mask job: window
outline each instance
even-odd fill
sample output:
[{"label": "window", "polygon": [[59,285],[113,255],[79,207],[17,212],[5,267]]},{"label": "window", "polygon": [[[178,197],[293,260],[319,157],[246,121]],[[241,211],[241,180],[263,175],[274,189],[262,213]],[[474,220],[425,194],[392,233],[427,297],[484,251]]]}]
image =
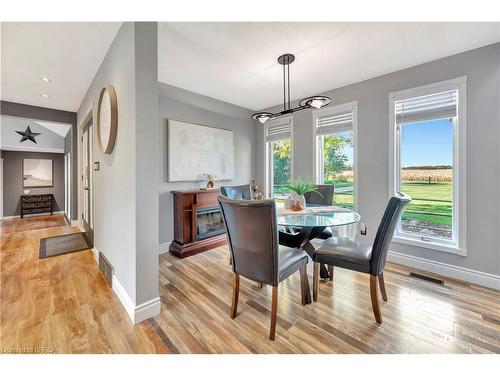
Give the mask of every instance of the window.
[{"label": "window", "polygon": [[279,198],[289,194],[283,188],[284,184],[293,178],[293,164],[292,141],[292,136],[293,122],[291,117],[269,121],[265,124],[264,131],[265,140],[266,180],[266,196]]},{"label": "window", "polygon": [[313,117],[315,144],[314,150],[315,156],[315,176],[318,184],[331,184],[335,185],[333,204],[337,206],[355,209],[356,177],[356,129],[357,107],[356,101],[342,105],[332,107],[314,112]]},{"label": "window", "polygon": [[434,249],[447,251],[465,255],[465,77],[454,80],[390,94],[392,152],[391,153],[391,194],[400,191],[410,196],[413,200],[405,209],[396,232],[395,240]]}]

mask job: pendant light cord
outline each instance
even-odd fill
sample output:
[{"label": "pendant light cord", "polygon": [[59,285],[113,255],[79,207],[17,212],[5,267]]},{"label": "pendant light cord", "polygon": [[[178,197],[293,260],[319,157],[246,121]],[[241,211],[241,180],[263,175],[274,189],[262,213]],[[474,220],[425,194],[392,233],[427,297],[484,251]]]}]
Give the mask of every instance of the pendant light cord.
[{"label": "pendant light cord", "polygon": [[288,78],[288,107],[289,111],[291,107],[290,104],[291,99],[290,96],[290,70],[289,72],[290,63],[287,64]]}]

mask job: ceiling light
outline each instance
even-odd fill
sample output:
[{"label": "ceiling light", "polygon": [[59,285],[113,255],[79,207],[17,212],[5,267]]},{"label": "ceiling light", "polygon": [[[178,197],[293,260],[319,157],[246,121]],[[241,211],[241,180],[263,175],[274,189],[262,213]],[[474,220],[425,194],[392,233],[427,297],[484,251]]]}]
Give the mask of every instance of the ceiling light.
[{"label": "ceiling light", "polygon": [[45,77],[41,77],[41,80],[45,82],[48,82],[49,83],[53,81],[49,78]]},{"label": "ceiling light", "polygon": [[290,64],[294,62],[295,58],[294,54],[285,54],[278,57],[277,62],[283,66],[283,110],[277,113],[261,112],[254,113],[251,117],[253,119],[263,123],[272,118],[278,117],[283,115],[310,108],[321,108],[331,103],[331,98],[324,96],[314,96],[303,99],[299,102],[299,106],[291,109],[290,100],[291,102],[290,93],[290,72],[289,70]]},{"label": "ceiling light", "polygon": [[272,113],[266,112],[259,112],[252,115],[252,119],[257,120],[261,123],[264,123],[272,117]]},{"label": "ceiling light", "polygon": [[329,97],[323,96],[314,96],[312,97],[306,98],[300,101],[299,105],[302,106],[308,106],[313,107],[318,109],[323,107],[331,103],[331,99]]},{"label": "ceiling light", "polygon": [[49,98],[50,96],[50,95],[43,93],[45,94],[41,94],[42,97],[45,98]]}]

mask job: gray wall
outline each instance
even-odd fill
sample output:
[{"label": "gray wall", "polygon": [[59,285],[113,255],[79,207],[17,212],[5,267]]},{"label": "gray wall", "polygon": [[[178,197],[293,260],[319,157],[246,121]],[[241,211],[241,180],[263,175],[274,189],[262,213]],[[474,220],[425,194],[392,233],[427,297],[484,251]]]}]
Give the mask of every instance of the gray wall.
[{"label": "gray wall", "polygon": [[133,23],[127,22],[122,25],[108,51],[91,84],[80,106],[78,113],[78,124],[82,123],[91,107],[95,124],[98,97],[101,89],[106,85],[112,85],[116,91],[118,107],[118,128],[114,149],[111,154],[103,154],[97,142],[96,130],[94,125],[94,152],[93,159],[100,162],[100,171],[94,173],[94,242],[96,248],[106,256],[114,268],[115,275],[134,304],[138,305],[158,296],[158,137],[157,34],[157,23]]},{"label": "gray wall", "polygon": [[[32,120],[23,118],[16,118],[8,116],[1,116],[1,124],[0,147],[6,149],[8,147],[22,147],[22,151],[44,151],[42,149],[50,149],[54,152],[63,152],[65,147],[64,142],[64,138],[58,134],[36,123]],[[35,133],[39,133],[41,134],[35,137],[36,143],[34,143],[28,140],[20,143],[21,137],[16,131],[25,131],[29,125],[31,131]]]},{"label": "gray wall", "polygon": [[23,181],[23,159],[52,159],[54,164],[54,186],[51,188],[25,188],[30,190],[30,194],[43,194],[50,193],[54,194],[56,204],[53,211],[64,211],[64,155],[60,153],[31,152],[9,151],[4,150],[1,155],[4,159],[3,170],[4,174],[3,199],[3,213],[4,217],[20,215],[20,196],[24,194]]},{"label": "gray wall", "polygon": [[[368,236],[359,236],[363,242],[372,243],[389,193],[389,101],[388,96],[390,92],[419,86],[467,75],[467,257],[416,247],[393,243],[390,248],[396,252],[496,275],[500,275],[500,208],[499,204],[500,188],[500,43],[492,45],[473,50],[323,93],[331,97],[336,105],[358,100],[358,141],[359,211],[368,229]],[[312,112],[307,110],[294,114],[294,177],[312,177],[313,151]],[[257,149],[257,161],[259,181],[263,182],[263,145],[262,126],[256,129]]]},{"label": "gray wall", "polygon": [[59,110],[48,108],[34,106],[18,103],[4,101],[0,101],[0,114],[8,116],[45,121],[51,122],[71,124],[72,125],[72,129],[71,133],[74,134],[71,141],[72,164],[71,173],[72,189],[71,208],[72,220],[76,220],[78,213],[78,175],[77,171],[78,165],[77,160],[77,146],[78,140],[76,136],[77,132],[77,114],[73,112]]},{"label": "gray wall", "polygon": [[204,181],[196,182],[181,182],[169,183],[167,179],[167,160],[168,156],[167,141],[167,119],[171,119],[205,125],[234,131],[234,156],[235,176],[234,180],[217,181],[216,186],[248,183],[255,177],[255,123],[250,117],[252,111],[227,103],[159,82],[160,92],[160,163],[161,179],[159,203],[160,209],[160,226],[159,241],[161,245],[173,241],[173,197],[170,191],[202,187],[206,185]]}]

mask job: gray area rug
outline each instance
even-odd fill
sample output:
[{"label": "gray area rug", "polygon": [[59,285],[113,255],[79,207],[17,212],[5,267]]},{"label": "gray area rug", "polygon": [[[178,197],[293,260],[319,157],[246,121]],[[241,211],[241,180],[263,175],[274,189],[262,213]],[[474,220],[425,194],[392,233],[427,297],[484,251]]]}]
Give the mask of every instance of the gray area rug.
[{"label": "gray area rug", "polygon": [[42,259],[63,254],[86,250],[91,248],[90,244],[85,233],[76,233],[40,239],[39,258]]}]

